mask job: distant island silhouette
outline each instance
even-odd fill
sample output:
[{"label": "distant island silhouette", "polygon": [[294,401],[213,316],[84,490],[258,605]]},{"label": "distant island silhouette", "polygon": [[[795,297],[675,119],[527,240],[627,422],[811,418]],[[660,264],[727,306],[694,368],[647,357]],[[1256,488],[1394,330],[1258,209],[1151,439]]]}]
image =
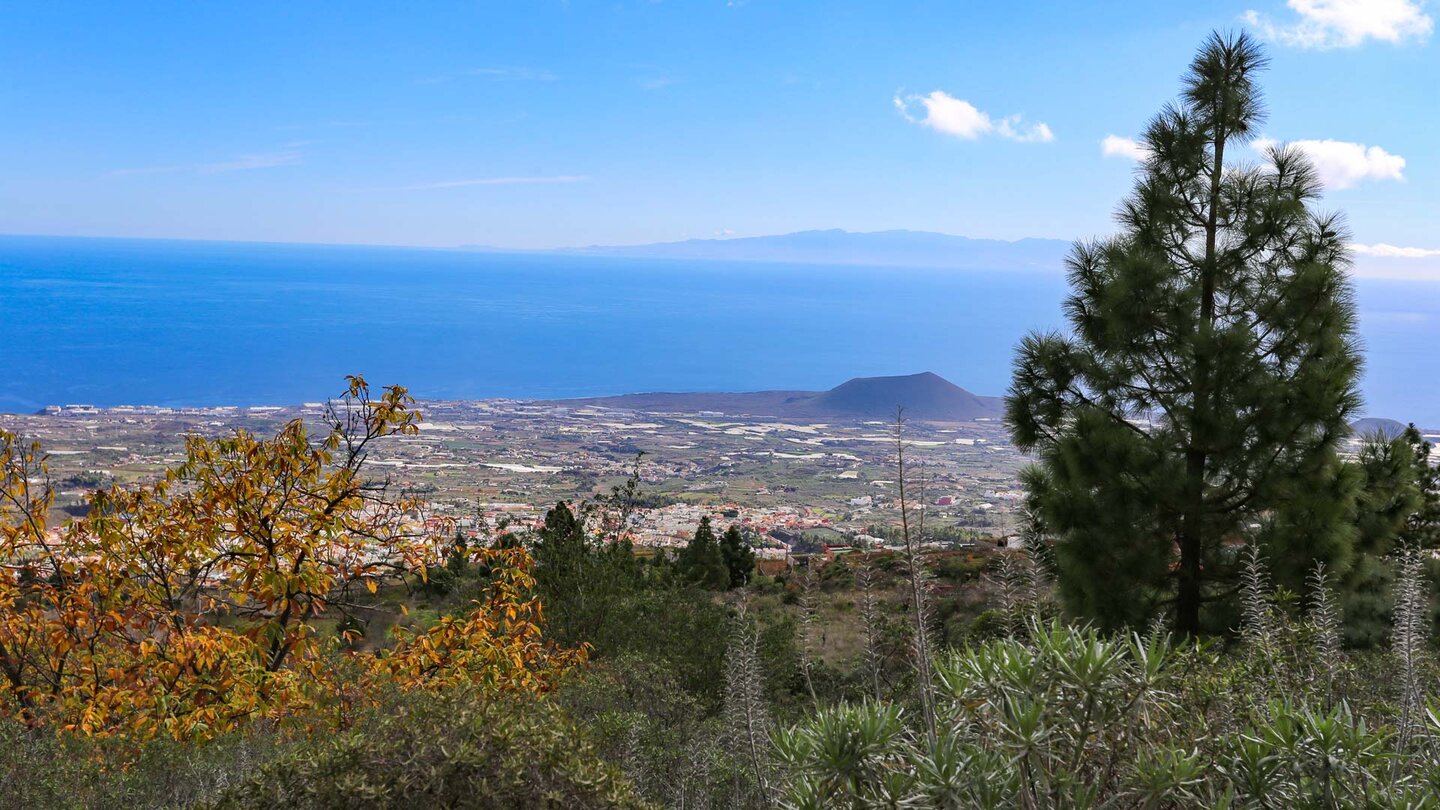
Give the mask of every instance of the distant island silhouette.
[{"label": "distant island silhouette", "polygon": [[465,245],[460,248],[473,251],[685,260],[731,261],[945,269],[980,269],[992,271],[1029,270],[1059,272],[1072,243],[1063,240],[1028,238],[1014,241],[972,238],[926,231],[901,230],[859,232],[831,229],[759,236],[705,239],[634,245],[598,245],[540,250],[512,250],[482,245]]},{"label": "distant island silhouette", "polygon": [[952,422],[999,418],[1003,411],[1003,398],[976,395],[931,372],[908,375],[854,378],[827,391],[706,392],[678,393],[657,392],[563,400],[567,403],[656,412],[682,411],[687,412],[710,411],[727,414],[803,418],[894,419],[897,407],[902,407],[907,418],[928,421]]}]

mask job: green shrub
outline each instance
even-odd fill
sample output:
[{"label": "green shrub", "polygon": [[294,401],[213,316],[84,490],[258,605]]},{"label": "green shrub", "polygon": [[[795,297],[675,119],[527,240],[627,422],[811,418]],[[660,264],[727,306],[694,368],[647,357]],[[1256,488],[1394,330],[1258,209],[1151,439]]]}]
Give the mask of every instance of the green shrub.
[{"label": "green shrub", "polygon": [[970,625],[967,635],[967,640],[978,641],[986,641],[1002,637],[1007,633],[1009,621],[1002,612],[991,608],[979,614]]},{"label": "green shrub", "polygon": [[974,580],[983,572],[990,568],[991,562],[990,558],[972,554],[962,554],[958,553],[942,556],[933,567],[933,573],[937,578],[955,583],[962,583]]},{"label": "green shrub", "polygon": [[275,755],[279,738],[258,727],[243,732],[224,735],[202,746],[180,743],[164,738],[142,743],[90,738],[46,729],[29,729],[5,717],[0,720],[0,807],[34,810],[132,810],[191,807],[214,797],[219,791],[243,782],[262,763]]},{"label": "green shrub", "polygon": [[413,695],[397,699],[369,714],[344,733],[306,740],[265,766],[241,786],[229,790],[210,806],[213,810],[253,810],[289,808],[468,808],[479,810],[522,808],[647,808],[615,767],[602,763],[591,746],[555,704],[545,700],[497,700],[460,692],[439,697]]},{"label": "green shrub", "polygon": [[750,586],[753,592],[758,595],[774,595],[784,593],[784,586],[783,579],[770,576],[757,574],[753,576],[750,582]]}]

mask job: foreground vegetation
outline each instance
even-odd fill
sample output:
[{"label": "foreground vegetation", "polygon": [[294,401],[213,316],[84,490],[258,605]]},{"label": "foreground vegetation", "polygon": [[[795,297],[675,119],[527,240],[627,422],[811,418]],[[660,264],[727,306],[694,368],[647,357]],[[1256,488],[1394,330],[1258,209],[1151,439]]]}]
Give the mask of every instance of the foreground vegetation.
[{"label": "foreground vegetation", "polygon": [[[85,733],[12,722],[3,725],[6,794],[30,807],[797,807],[1433,807],[1440,790],[1440,704],[1429,688],[1440,674],[1430,654],[1429,582],[1416,554],[1397,559],[1393,631],[1386,647],[1347,650],[1332,577],[1317,568],[1305,598],[1271,584],[1263,556],[1248,556],[1239,635],[1228,639],[1182,639],[1161,625],[1115,634],[1064,619],[1044,561],[1023,550],[923,556],[913,574],[902,554],[852,556],[778,580],[757,577],[733,589],[708,590],[678,565],[639,561],[618,545],[593,538],[572,561],[575,580],[549,581],[537,569],[536,594],[580,579],[595,584],[580,597],[606,609],[580,618],[605,641],[543,693],[475,681],[422,689],[372,681],[361,664],[374,652],[348,654],[354,668],[335,682],[373,691],[342,721],[323,711],[278,720],[262,717],[201,738]],[[415,594],[443,614],[461,607],[491,573],[457,563],[440,593]],[[927,680],[912,652],[921,631],[936,648]],[[918,579],[929,623],[914,623],[909,584]],[[543,558],[547,536],[528,537]],[[950,603],[980,595],[967,610]]]}]

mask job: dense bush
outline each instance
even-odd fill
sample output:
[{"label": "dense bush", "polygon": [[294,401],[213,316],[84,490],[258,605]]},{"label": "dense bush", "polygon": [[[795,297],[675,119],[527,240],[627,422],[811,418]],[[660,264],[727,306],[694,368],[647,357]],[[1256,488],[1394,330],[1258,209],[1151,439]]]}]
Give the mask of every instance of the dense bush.
[{"label": "dense bush", "polygon": [[30,810],[154,810],[191,807],[248,778],[260,764],[276,754],[280,738],[258,727],[219,736],[202,745],[162,738],[142,742],[89,737],[68,733],[57,734],[49,728],[28,729],[17,722],[0,720],[0,806]]},{"label": "dense bush", "polygon": [[942,556],[934,568],[934,573],[937,578],[957,583],[962,583],[974,580],[991,566],[993,558],[969,553],[959,553]]},{"label": "dense bush", "polygon": [[573,675],[557,695],[557,700],[584,726],[607,761],[619,764],[635,783],[641,796],[667,807],[694,806],[720,802],[735,766],[722,748],[723,725],[715,714],[683,686],[674,671],[664,662],[648,656],[629,654],[603,661]]},{"label": "dense bush", "polygon": [[459,690],[442,696],[403,696],[367,715],[346,732],[303,741],[207,806],[217,810],[259,810],[263,808],[409,808],[434,807],[506,810],[513,808],[646,808],[617,769],[600,761],[594,749],[554,703],[541,699],[494,700]]},{"label": "dense bush", "polygon": [[[245,808],[646,808],[616,767],[604,763],[590,742],[554,702],[541,698],[493,699],[467,689],[441,693],[397,693],[340,734],[296,735],[263,724],[216,737],[203,745],[161,738],[145,741],[96,738],[0,722],[0,806],[41,810],[138,810],[203,807],[232,810]],[[671,716],[678,734],[693,726],[692,716]]]}]

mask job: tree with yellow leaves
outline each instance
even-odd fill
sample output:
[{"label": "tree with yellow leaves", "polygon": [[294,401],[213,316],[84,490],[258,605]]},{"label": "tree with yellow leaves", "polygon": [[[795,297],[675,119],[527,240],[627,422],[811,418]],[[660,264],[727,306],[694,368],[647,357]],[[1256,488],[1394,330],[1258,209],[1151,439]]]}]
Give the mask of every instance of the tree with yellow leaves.
[{"label": "tree with yellow leaves", "polygon": [[148,486],[96,493],[87,517],[55,530],[45,520],[54,500],[41,448],[0,431],[0,670],[9,711],[29,724],[52,722],[90,734],[204,738],[255,718],[315,717],[328,707],[352,700],[339,682],[342,670],[361,681],[361,693],[387,678],[408,689],[467,683],[511,691],[542,691],[583,652],[556,650],[542,638],[540,605],[530,596],[529,558],[522,549],[473,549],[469,552],[500,573],[470,612],[420,632],[402,631],[384,656],[352,656],[348,664],[334,638],[317,633],[317,619],[369,609],[380,585],[421,577],[450,550],[446,532],[427,529],[421,502],[363,474],[366,458],[378,441],[417,432],[420,415],[404,388],[391,386],[375,397],[362,377],[350,377],[344,394],[326,410],[326,432],[316,438],[298,418],[267,440],[242,430],[222,439],[188,438],[185,461]]}]

